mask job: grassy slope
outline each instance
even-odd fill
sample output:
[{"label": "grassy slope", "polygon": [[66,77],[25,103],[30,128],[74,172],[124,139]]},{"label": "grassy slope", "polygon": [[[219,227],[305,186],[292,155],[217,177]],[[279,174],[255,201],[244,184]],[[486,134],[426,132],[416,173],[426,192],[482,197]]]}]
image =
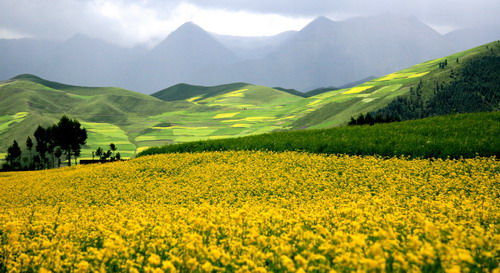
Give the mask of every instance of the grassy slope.
[{"label": "grassy slope", "polygon": [[[350,117],[383,107],[398,96],[404,95],[421,80],[425,85],[434,86],[435,81],[445,81],[451,71],[470,59],[488,53],[487,46],[499,46],[495,43],[486,45],[447,57],[449,65],[448,69],[439,69],[438,65],[444,58],[427,62],[384,77],[367,82],[352,88],[330,91],[306,98],[268,87],[239,83],[213,87],[178,85],[160,92],[154,95],[174,101],[166,101],[150,96],[118,88],[96,88],[72,86],[48,81],[29,75],[23,75],[11,80],[0,82],[0,153],[5,152],[7,146],[14,138],[23,143],[25,137],[33,132],[38,124],[47,125],[56,121],[63,113],[87,123],[87,128],[93,132],[86,153],[116,136],[127,155],[131,155],[148,147],[174,143],[252,135],[274,131],[305,128],[324,128],[345,124]],[[455,58],[460,58],[460,65],[453,62]],[[87,157],[91,154],[83,154]]]},{"label": "grassy slope", "polygon": [[152,96],[166,101],[170,101],[183,100],[188,99],[192,97],[207,97],[228,92],[232,90],[236,90],[249,84],[243,83],[235,83],[223,85],[207,87],[208,86],[199,86],[182,83],[167,88],[152,94]]},{"label": "grassy slope", "polygon": [[[320,100],[321,107],[318,110],[300,118],[293,123],[293,128],[326,128],[345,124],[352,116],[356,116],[361,113],[369,112],[384,107],[396,97],[408,94],[411,87],[416,87],[421,80],[424,88],[433,90],[437,82],[444,83],[451,81],[450,73],[459,69],[467,62],[480,56],[491,54],[490,49],[493,47],[500,48],[500,43],[494,42],[492,43],[461,52],[442,58],[426,62],[364,83],[352,88],[323,93],[315,97]],[[439,69],[438,64],[446,59],[448,60],[448,66],[444,69]],[[356,89],[361,90],[361,88],[369,88],[360,92],[356,92]],[[457,58],[461,61],[459,63],[455,62]]]},{"label": "grassy slope", "polygon": [[[102,145],[103,141],[114,140],[120,143],[119,147],[124,155],[131,156],[135,153],[136,148],[131,136],[157,123],[148,117],[168,111],[183,109],[204,108],[200,106],[194,106],[188,103],[170,103],[142,94],[118,88],[93,88],[72,86],[46,81],[31,75],[22,75],[8,81],[0,82],[0,140],[0,151],[4,151],[14,138],[23,144],[26,136],[31,135],[39,124],[45,126],[55,123],[64,114],[79,119],[90,132],[89,145],[84,151],[84,156],[90,156],[90,148],[95,149],[97,144]],[[121,132],[120,137],[116,140],[117,132]]]},{"label": "grassy slope", "polygon": [[144,151],[139,155],[146,155],[163,153],[213,151],[238,150],[291,151],[303,151],[317,153],[336,153],[358,155],[371,155],[394,156],[404,155],[415,157],[467,157],[500,155],[500,126],[500,112],[455,115],[435,117],[418,120],[387,124],[380,124],[372,126],[352,126],[327,129],[279,132],[248,137],[170,145]]}]

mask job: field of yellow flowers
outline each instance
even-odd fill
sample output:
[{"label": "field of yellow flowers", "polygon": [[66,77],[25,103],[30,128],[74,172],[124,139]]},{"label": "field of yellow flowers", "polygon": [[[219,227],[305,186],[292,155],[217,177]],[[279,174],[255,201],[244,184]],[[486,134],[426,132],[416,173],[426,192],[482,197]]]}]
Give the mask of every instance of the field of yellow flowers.
[{"label": "field of yellow flowers", "polygon": [[124,162],[32,172],[0,174],[0,272],[325,272],[499,272],[500,230],[500,164],[493,157],[458,160],[411,160],[399,158],[385,159],[374,157],[332,156],[290,152],[281,153],[259,152],[212,152],[208,153],[155,155]]}]

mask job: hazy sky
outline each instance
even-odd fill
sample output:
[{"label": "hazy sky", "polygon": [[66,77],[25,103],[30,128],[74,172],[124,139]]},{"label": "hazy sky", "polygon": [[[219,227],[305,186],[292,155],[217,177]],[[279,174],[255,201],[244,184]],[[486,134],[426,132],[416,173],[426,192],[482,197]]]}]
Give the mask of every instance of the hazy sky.
[{"label": "hazy sky", "polygon": [[162,39],[184,22],[192,21],[209,31],[224,34],[247,36],[273,35],[286,30],[298,30],[316,17],[323,15],[335,20],[342,20],[350,17],[386,13],[414,15],[443,33],[454,29],[482,25],[500,25],[500,0],[495,0],[0,0],[0,38],[33,37],[55,39],[66,39],[78,33],[106,40],[113,43],[128,46],[143,44],[152,44]]}]

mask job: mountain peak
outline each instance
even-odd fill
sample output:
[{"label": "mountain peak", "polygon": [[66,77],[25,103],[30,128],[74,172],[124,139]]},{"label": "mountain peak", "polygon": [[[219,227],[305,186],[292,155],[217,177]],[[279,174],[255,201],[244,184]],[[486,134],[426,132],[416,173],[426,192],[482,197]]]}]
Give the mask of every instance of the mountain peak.
[{"label": "mountain peak", "polygon": [[304,29],[322,29],[330,27],[334,24],[335,24],[335,22],[328,18],[324,16],[319,16],[308,24]]},{"label": "mountain peak", "polygon": [[312,23],[332,23],[333,21],[327,17],[325,16],[319,16],[313,20]]},{"label": "mountain peak", "polygon": [[206,31],[196,24],[190,21],[183,24],[174,31],[173,33],[184,32],[191,32],[189,33],[196,32],[206,32]]},{"label": "mountain peak", "polygon": [[35,75],[31,74],[21,74],[9,79],[12,80],[21,80],[36,81],[43,80],[43,79]]}]

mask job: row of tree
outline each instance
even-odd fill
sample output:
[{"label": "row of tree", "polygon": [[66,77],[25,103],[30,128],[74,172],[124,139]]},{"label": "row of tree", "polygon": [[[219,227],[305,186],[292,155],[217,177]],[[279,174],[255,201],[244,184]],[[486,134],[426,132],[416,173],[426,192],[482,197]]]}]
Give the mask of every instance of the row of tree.
[{"label": "row of tree", "polygon": [[92,160],[95,160],[95,157],[99,158],[100,161],[114,161],[121,160],[121,156],[120,152],[116,152],[117,150],[117,146],[113,143],[111,143],[108,150],[106,152],[103,148],[99,147],[98,147],[95,152],[92,152]]},{"label": "row of tree", "polygon": [[87,137],[87,133],[86,129],[82,127],[78,120],[69,118],[64,115],[57,123],[46,128],[39,126],[35,131],[33,137],[28,136],[25,143],[26,152],[22,150],[18,142],[14,140],[13,144],[7,150],[6,162],[3,167],[4,170],[35,170],[59,167],[61,164],[61,159],[64,155],[67,161],[67,165],[71,167],[71,160],[73,156],[76,164],[77,160],[81,153],[81,147],[86,144]]},{"label": "row of tree", "polygon": [[401,120],[397,117],[379,114],[377,114],[367,113],[366,115],[362,114],[360,114],[357,118],[351,117],[351,119],[348,124],[349,125],[373,125],[377,123],[384,123],[397,122]]}]

